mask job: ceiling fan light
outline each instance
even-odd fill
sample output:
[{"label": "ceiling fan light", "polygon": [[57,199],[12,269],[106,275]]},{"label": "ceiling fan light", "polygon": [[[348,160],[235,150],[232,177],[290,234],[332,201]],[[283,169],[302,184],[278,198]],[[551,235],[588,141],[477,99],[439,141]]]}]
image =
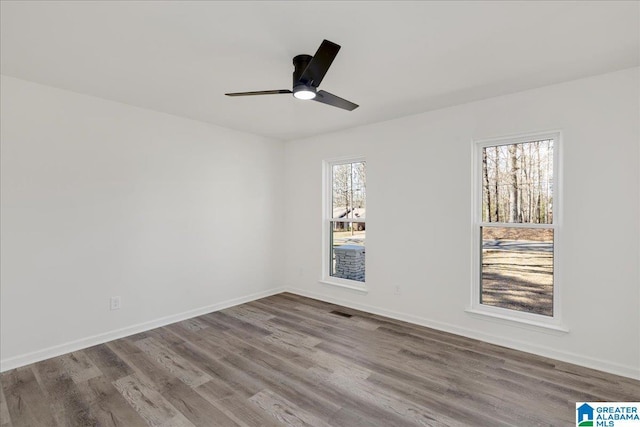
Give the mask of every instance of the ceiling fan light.
[{"label": "ceiling fan light", "polygon": [[308,100],[312,99],[316,97],[316,93],[315,88],[309,86],[303,85],[299,85],[293,88],[293,96],[298,99],[307,100]]}]

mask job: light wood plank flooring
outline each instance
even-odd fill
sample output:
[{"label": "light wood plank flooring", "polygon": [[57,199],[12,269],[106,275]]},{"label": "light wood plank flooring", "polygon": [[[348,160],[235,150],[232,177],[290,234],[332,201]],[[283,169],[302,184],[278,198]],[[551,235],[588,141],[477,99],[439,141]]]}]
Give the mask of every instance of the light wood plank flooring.
[{"label": "light wood plank flooring", "polygon": [[575,426],[575,401],[640,401],[640,382],[326,303],[285,293],[163,327],[2,373],[0,377],[0,427],[17,426],[305,426]]}]

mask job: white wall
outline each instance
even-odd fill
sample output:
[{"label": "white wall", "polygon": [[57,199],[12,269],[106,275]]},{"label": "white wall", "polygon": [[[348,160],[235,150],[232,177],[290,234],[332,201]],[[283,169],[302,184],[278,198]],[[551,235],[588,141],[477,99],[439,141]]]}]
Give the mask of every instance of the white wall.
[{"label": "white wall", "polygon": [[[633,377],[640,378],[640,301],[639,250],[640,222],[639,194],[640,98],[638,69],[632,69],[394,120],[327,135],[288,143],[285,150],[286,180],[286,245],[286,285],[299,293],[405,319],[497,343]],[[463,311],[470,303],[471,263],[471,140],[556,129],[564,131],[564,223],[562,227],[559,278],[564,323],[571,331],[565,334],[472,315]],[[321,273],[321,160],[346,155],[365,155],[367,160],[367,285],[369,293],[365,294],[318,283]],[[392,293],[395,285],[401,286],[401,296]]]},{"label": "white wall", "polygon": [[[277,291],[283,284],[297,292],[640,379],[640,120],[638,68],[390,121],[287,144],[184,119],[35,84],[3,76],[1,82],[1,217],[0,357],[2,370]],[[571,332],[563,334],[482,318],[463,312],[469,303],[471,272],[471,140],[550,129],[564,130],[564,219],[560,275],[564,320]],[[321,160],[348,155],[366,155],[368,162],[367,258],[367,295],[321,284]],[[122,297],[122,310],[109,312],[107,299],[115,294]],[[399,227],[398,212],[411,215]],[[402,295],[393,295],[394,285],[402,286]],[[594,192],[602,200],[594,205]]]},{"label": "white wall", "polygon": [[[267,293],[281,285],[280,227],[283,210],[282,178],[283,144],[264,138],[44,86],[4,76],[1,81],[2,120],[1,125],[1,357],[3,370],[28,362],[78,348]],[[109,312],[108,304],[110,296],[122,297],[122,309]]]}]

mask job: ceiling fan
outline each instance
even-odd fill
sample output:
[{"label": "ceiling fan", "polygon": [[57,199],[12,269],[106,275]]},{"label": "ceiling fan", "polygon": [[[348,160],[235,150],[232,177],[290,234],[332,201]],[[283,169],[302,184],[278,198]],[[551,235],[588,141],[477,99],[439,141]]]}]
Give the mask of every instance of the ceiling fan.
[{"label": "ceiling fan", "polygon": [[323,90],[316,90],[320,84],[340,49],[340,45],[324,39],[314,56],[304,54],[295,56],[293,59],[294,70],[293,75],[293,90],[284,89],[276,90],[242,92],[226,93],[227,96],[246,96],[280,94],[292,94],[296,99],[312,100],[332,106],[351,111],[358,107],[358,105]]}]

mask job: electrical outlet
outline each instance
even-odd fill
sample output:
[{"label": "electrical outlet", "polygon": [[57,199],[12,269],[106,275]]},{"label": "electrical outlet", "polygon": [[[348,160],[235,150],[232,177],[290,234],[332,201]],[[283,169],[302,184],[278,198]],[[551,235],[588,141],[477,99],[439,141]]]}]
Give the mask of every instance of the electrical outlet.
[{"label": "electrical outlet", "polygon": [[119,310],[121,307],[121,300],[120,296],[110,297],[110,310]]},{"label": "electrical outlet", "polygon": [[399,285],[396,285],[394,289],[394,294],[396,295],[400,295],[401,293],[401,289]]}]

